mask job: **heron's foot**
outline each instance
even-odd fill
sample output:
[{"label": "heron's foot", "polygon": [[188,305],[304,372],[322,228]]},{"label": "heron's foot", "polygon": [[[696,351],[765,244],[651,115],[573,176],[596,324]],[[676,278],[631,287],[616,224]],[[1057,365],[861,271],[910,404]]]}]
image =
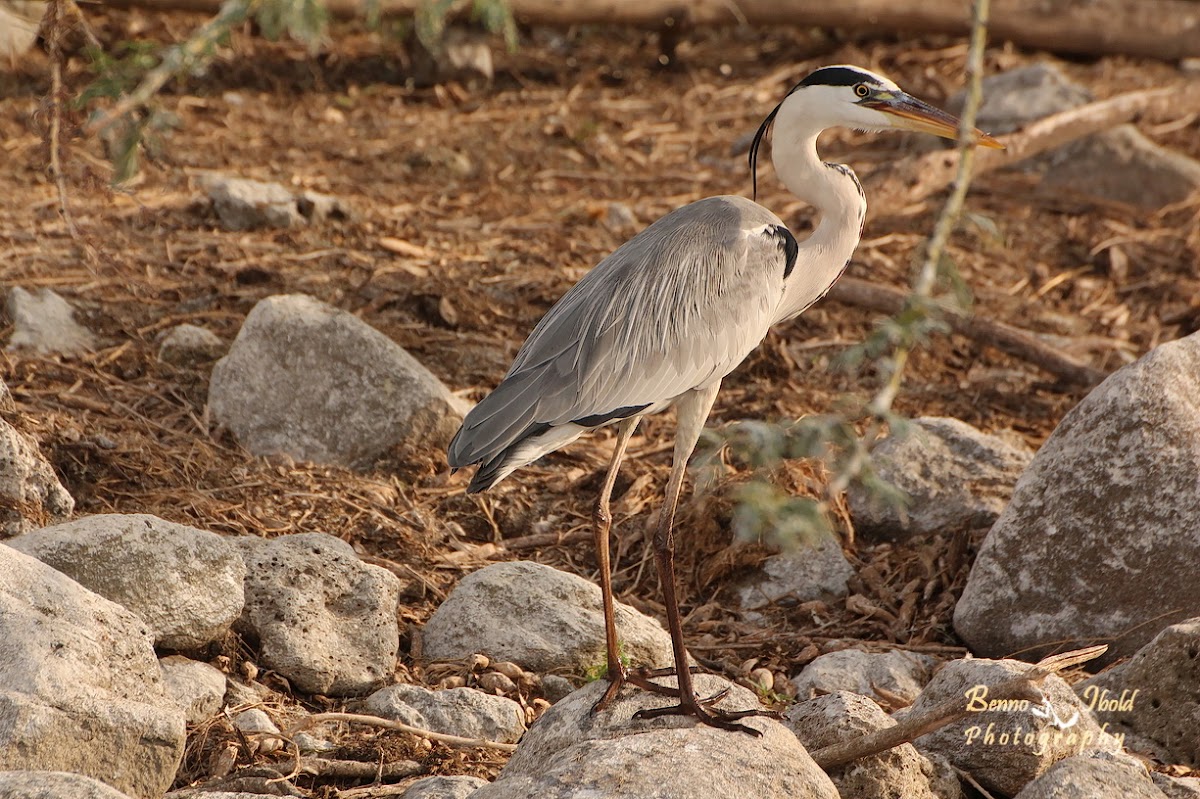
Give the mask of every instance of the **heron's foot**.
[{"label": "heron's foot", "polygon": [[[762,709],[754,709],[739,711],[726,711],[710,707],[714,702],[719,700],[712,697],[705,699],[693,696],[689,702],[685,697],[679,704],[661,708],[652,708],[640,710],[634,715],[634,719],[649,719],[672,715],[689,715],[694,717],[701,723],[716,728],[747,733],[755,737],[761,737],[763,733],[758,730],[737,722],[742,719],[752,717],[762,717],[779,718],[778,712]],[[727,693],[727,689],[718,694],[721,699]]]},{"label": "heron's foot", "polygon": [[[675,698],[681,697],[678,688],[659,684],[653,681],[653,678],[676,675],[675,668],[650,669],[645,666],[629,669],[620,664],[615,666],[610,665],[607,677],[609,684],[603,695],[592,707],[592,712],[604,711],[615,699],[623,685],[629,684],[655,694]],[[728,693],[729,689],[725,688],[709,697],[696,698],[696,702],[703,707],[708,707],[722,700]],[[692,666],[689,670],[692,674],[701,673],[699,668]]]}]

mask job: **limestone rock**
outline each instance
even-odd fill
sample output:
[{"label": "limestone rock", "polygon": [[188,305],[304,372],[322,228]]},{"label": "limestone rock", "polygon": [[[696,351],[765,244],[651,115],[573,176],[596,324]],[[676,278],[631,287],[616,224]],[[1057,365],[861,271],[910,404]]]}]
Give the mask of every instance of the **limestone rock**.
[{"label": "limestone rock", "polygon": [[986,788],[1007,795],[1012,795],[1059,760],[1090,750],[1119,748],[1117,742],[1104,734],[1091,714],[1061,677],[1051,676],[1041,682],[1041,702],[1027,700],[988,711],[988,688],[1009,680],[1030,669],[1031,665],[1012,660],[963,659],[950,662],[941,668],[910,708],[910,713],[918,714],[948,700],[966,701],[970,714],[965,718],[915,740],[918,751],[943,755],[952,765],[969,772]]},{"label": "limestone rock", "polygon": [[11,540],[9,545],[52,566],[96,593],[133,611],[149,624],[157,646],[177,650],[194,650],[222,637],[242,612],[244,568],[236,548],[220,535],[143,514],[101,514],[43,528]]},{"label": "limestone rock", "polygon": [[5,642],[0,651],[0,770],[33,769],[74,772],[99,779],[137,799],[158,799],[172,783],[184,750],[185,726],[182,713],[164,696],[149,629],[135,614],[89,591],[54,569],[5,545],[0,547],[0,641]]},{"label": "limestone rock", "polygon": [[335,696],[363,695],[392,679],[399,641],[397,616],[400,581],[385,569],[363,563],[348,543],[323,533],[292,534],[269,540],[250,538],[233,539],[241,546],[246,565],[245,608],[238,626],[260,641],[262,663],[283,675],[300,691]]},{"label": "limestone rock", "polygon": [[[26,771],[0,771],[0,799],[130,799],[127,795],[96,779],[78,774],[60,771],[56,772],[30,770]],[[0,23],[4,9],[0,7]]]},{"label": "limestone rock", "polygon": [[6,421],[0,419],[0,538],[18,535],[47,523],[63,521],[70,516],[74,508],[74,500],[59,481],[52,467],[43,456],[37,444],[32,438],[16,429]]},{"label": "limestone rock", "polygon": [[208,329],[189,324],[180,324],[170,329],[160,340],[158,356],[159,360],[179,366],[187,366],[219,358],[227,351],[228,347],[222,339]]},{"label": "limestone rock", "polygon": [[937,660],[926,655],[900,650],[878,653],[864,652],[853,648],[824,654],[814,659],[792,681],[797,690],[797,697],[802,701],[819,695],[845,691],[885,701],[884,697],[874,694],[876,686],[890,695],[913,701],[929,681]]},{"label": "limestone rock", "polygon": [[405,792],[401,794],[400,799],[467,799],[479,788],[488,784],[486,780],[480,778],[468,776],[435,776],[421,779],[412,783]]},{"label": "limestone rock", "polygon": [[8,346],[8,350],[29,350],[38,355],[56,354],[73,355],[93,350],[96,344],[95,336],[87,329],[75,321],[73,308],[57,293],[45,287],[33,293],[20,287],[15,287],[9,292],[6,310],[13,323],[13,330]]},{"label": "limestone rock", "polygon": [[[428,660],[457,660],[480,652],[494,659],[514,662],[527,670],[537,672],[564,670],[579,673],[604,662],[605,652],[600,588],[579,577],[536,563],[519,561],[492,564],[465,577],[429,620],[423,631],[423,656]],[[674,665],[669,635],[658,622],[619,602],[616,606],[616,626],[623,650],[633,664],[660,667]]]},{"label": "limestone rock", "polygon": [[209,405],[216,419],[231,430],[242,445],[257,455],[286,454],[296,458],[326,463],[355,464],[368,462],[396,445],[428,449],[444,447],[462,420],[458,402],[435,376],[391,340],[352,315],[302,295],[282,295],[261,300],[249,314],[228,354],[214,366],[209,393]]},{"label": "limestone rock", "polygon": [[[909,742],[884,752],[828,771],[842,799],[956,799],[963,795],[957,778],[944,760],[938,763],[919,753]],[[896,722],[869,698],[853,693],[841,691],[793,705],[786,713],[784,722],[810,752],[894,726]]]},{"label": "limestone rock", "polygon": [[1099,797],[1120,797],[1124,799],[1166,799],[1166,795],[1157,787],[1144,766],[1133,757],[1105,752],[1096,752],[1067,758],[1057,763],[1036,779],[1026,785],[1013,799],[1095,799]]},{"label": "limestone rock", "polygon": [[[1148,752],[1165,762],[1200,767],[1200,617],[1167,628],[1127,661],[1075,686],[1076,692],[1093,711],[1099,721],[1110,725],[1110,731],[1129,735],[1128,747],[1135,749],[1148,745]],[[1136,738],[1140,746],[1131,743]]]},{"label": "limestone rock", "polygon": [[472,738],[480,738],[509,743],[516,742],[525,731],[525,715],[520,705],[511,699],[492,695],[467,687],[434,691],[416,685],[396,684],[379,690],[364,700],[363,707],[370,714],[400,721],[410,725],[438,732]]},{"label": "limestone rock", "polygon": [[848,594],[848,581],[854,574],[854,569],[844,555],[839,544],[833,540],[824,540],[814,546],[795,551],[784,552],[767,558],[762,565],[738,590],[739,602],[744,610],[756,610],[785,599],[796,602],[842,597]]},{"label": "limestone rock", "polygon": [[1150,776],[1155,785],[1163,792],[1168,799],[1200,799],[1200,778],[1192,777],[1173,777],[1157,772],[1152,772]]},{"label": "limestone rock", "polygon": [[262,708],[251,708],[237,713],[232,720],[234,727],[248,735],[256,752],[267,754],[277,751],[282,748],[283,742],[279,736],[280,729]]},{"label": "limestone rock", "polygon": [[208,195],[223,227],[228,230],[247,230],[261,228],[289,228],[305,226],[311,222],[321,222],[329,218],[346,218],[350,216],[349,208],[336,198],[306,190],[296,193],[279,184],[239,178],[218,174],[207,174],[201,180],[201,185]]},{"label": "limestone rock", "polygon": [[1006,504],[1020,475],[1032,458],[1032,453],[953,418],[926,417],[915,419],[906,435],[892,436],[882,440],[871,455],[878,476],[905,493],[911,502],[904,509],[877,502],[862,486],[855,484],[848,490],[847,498],[857,534],[867,538],[897,539],[938,532],[988,526],[994,522]]},{"label": "limestone rock", "polygon": [[[750,717],[742,722],[762,732],[762,737],[715,729],[676,715],[648,720],[631,718],[640,709],[670,705],[674,700],[636,689],[624,689],[611,707],[596,714],[590,709],[606,689],[605,681],[595,681],[553,706],[531,727],[497,780],[472,794],[472,799],[581,799],[603,795],[607,799],[711,799],[715,797],[753,797],[757,799],[837,799],[838,793],[826,775],[815,765],[793,734],[777,720]],[[706,696],[729,686],[731,692],[719,705],[730,710],[760,707],[756,697],[747,690],[710,675],[697,675],[696,690]]]},{"label": "limestone rock", "polygon": [[[977,114],[976,123],[981,129],[996,135],[1013,132],[1034,121],[1090,102],[1094,98],[1087,90],[1072,81],[1053,63],[1043,62],[989,76],[982,83],[983,101]],[[965,100],[965,93],[960,92],[947,103],[947,108],[953,113],[960,112]]]},{"label": "limestone rock", "polygon": [[188,724],[197,724],[210,718],[220,710],[226,690],[226,677],[221,671],[207,664],[179,656],[170,656],[160,659],[159,664],[166,694],[182,709]]},{"label": "limestone rock", "polygon": [[975,654],[993,656],[1016,651],[1029,658],[1102,641],[1112,642],[1102,664],[1133,653],[1166,625],[1200,614],[1200,581],[1195,580],[1195,564],[1200,561],[1200,494],[1196,487],[1196,465],[1200,460],[1200,333],[1155,348],[1140,360],[1115,372],[1066,415],[1019,480],[1011,501],[984,541],[954,615],[954,628]]}]

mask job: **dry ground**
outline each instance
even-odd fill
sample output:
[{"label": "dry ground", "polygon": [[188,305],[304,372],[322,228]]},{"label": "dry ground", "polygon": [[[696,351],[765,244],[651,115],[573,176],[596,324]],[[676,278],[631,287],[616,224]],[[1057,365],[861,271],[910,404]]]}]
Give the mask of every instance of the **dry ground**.
[{"label": "dry ground", "polygon": [[[400,343],[454,389],[476,399],[496,383],[534,322],[578,277],[634,231],[603,224],[609,202],[627,204],[641,227],[677,205],[714,193],[750,193],[744,156],[731,154],[731,143],[754,128],[788,87],[815,65],[848,61],[884,71],[914,93],[938,104],[961,86],[966,44],[951,38],[884,40],[808,30],[694,32],[683,39],[671,67],[659,66],[655,35],[625,30],[533,31],[515,54],[499,53],[495,84],[412,87],[401,43],[354,27],[339,27],[316,59],[297,46],[238,34],[206,73],[171,88],[161,103],[178,120],[127,193],[111,193],[98,144],[76,141],[69,161],[70,203],[86,247],[68,236],[47,171],[43,134],[47,67],[38,56],[0,79],[0,275],[5,286],[50,286],[71,300],[105,344],[94,356],[66,360],[0,355],[25,428],[36,434],[83,513],[146,512],[228,534],[269,536],[319,530],[343,537],[405,581],[403,667],[411,679],[437,682],[408,656],[420,624],[462,574],[506,553],[490,545],[535,533],[582,531],[611,439],[602,434],[521,473],[490,496],[468,499],[436,450],[413,462],[388,459],[366,472],[252,458],[205,415],[208,365],[183,370],[155,360],[156,336],[181,321],[204,325],[231,341],[253,303],[274,293],[303,292],[353,312]],[[1197,326],[1198,203],[1147,214],[1074,196],[1046,195],[1027,174],[1008,170],[978,180],[968,203],[977,219],[954,238],[950,253],[973,293],[977,314],[1054,336],[1062,348],[1107,371]],[[906,547],[850,545],[860,574],[848,606],[783,608],[766,624],[746,625],[730,610],[730,581],[763,553],[731,542],[728,488],[749,474],[735,463],[714,494],[688,504],[681,523],[688,636],[711,665],[739,677],[751,660],[787,675],[848,639],[947,653],[960,652],[948,619],[979,534]],[[966,339],[940,336],[916,355],[897,409],[908,415],[951,415],[989,431],[1011,431],[1035,447],[1082,396],[1031,366]],[[827,302],[780,329],[728,380],[710,422],[796,418],[873,389],[872,377],[831,368],[838,352],[867,335],[876,319],[859,309]],[[221,231],[195,180],[206,169],[307,187],[350,200],[356,218],[302,230],[235,233]],[[616,492],[620,546],[616,582],[623,599],[653,614],[662,610],[643,538],[669,466],[669,417],[644,424]],[[851,274],[899,287],[940,203],[936,199],[917,209],[872,208]],[[1098,97],[1187,80],[1169,65],[1119,58],[1061,64]],[[107,47],[128,39],[174,40],[202,21],[185,13],[154,20],[136,12],[91,13]],[[912,139],[837,132],[824,139],[824,156],[864,168],[902,155]],[[595,561],[585,540],[517,552],[592,577]],[[1194,118],[1143,131],[1163,144],[1200,157]],[[767,170],[758,197],[802,230],[808,218]],[[437,751],[424,756],[441,771],[493,771],[498,760]],[[997,46],[988,53],[989,72],[1015,67],[1047,56]],[[813,468],[789,463],[778,477],[796,490],[812,490]],[[361,742],[363,759],[398,753],[395,733]],[[254,653],[231,641],[221,653],[237,664]],[[385,237],[413,245],[407,256],[384,249]],[[77,88],[87,79],[77,58],[67,78]]]}]

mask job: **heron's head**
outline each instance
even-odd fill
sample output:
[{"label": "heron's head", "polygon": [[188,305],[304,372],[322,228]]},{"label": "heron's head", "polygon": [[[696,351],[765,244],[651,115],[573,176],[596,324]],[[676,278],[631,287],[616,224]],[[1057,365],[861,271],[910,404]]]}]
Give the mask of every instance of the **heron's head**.
[{"label": "heron's head", "polygon": [[[783,100],[765,119],[756,134],[750,152],[751,169],[755,166],[761,141],[772,124],[778,126],[776,135],[813,136],[828,127],[845,127],[867,131],[901,130],[928,133],[944,138],[957,139],[959,123],[958,119],[908,94],[887,78],[863,68],[849,65],[835,65],[817,69],[794,86]],[[990,135],[974,128],[974,144],[1003,150],[1003,145]]]}]

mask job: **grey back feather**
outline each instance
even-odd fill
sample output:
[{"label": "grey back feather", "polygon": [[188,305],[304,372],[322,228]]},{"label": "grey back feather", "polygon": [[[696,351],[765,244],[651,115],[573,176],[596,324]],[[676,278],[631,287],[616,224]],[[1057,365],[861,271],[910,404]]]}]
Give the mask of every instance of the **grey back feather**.
[{"label": "grey back feather", "polygon": [[451,465],[463,466],[493,457],[534,429],[607,414],[619,408],[647,406],[669,400],[720,379],[734,369],[765,336],[783,294],[784,253],[770,238],[745,232],[783,223],[763,207],[741,197],[722,196],[691,203],[657,220],[586,274],[541,320],[527,339],[502,383],[468,414],[449,451]]}]

